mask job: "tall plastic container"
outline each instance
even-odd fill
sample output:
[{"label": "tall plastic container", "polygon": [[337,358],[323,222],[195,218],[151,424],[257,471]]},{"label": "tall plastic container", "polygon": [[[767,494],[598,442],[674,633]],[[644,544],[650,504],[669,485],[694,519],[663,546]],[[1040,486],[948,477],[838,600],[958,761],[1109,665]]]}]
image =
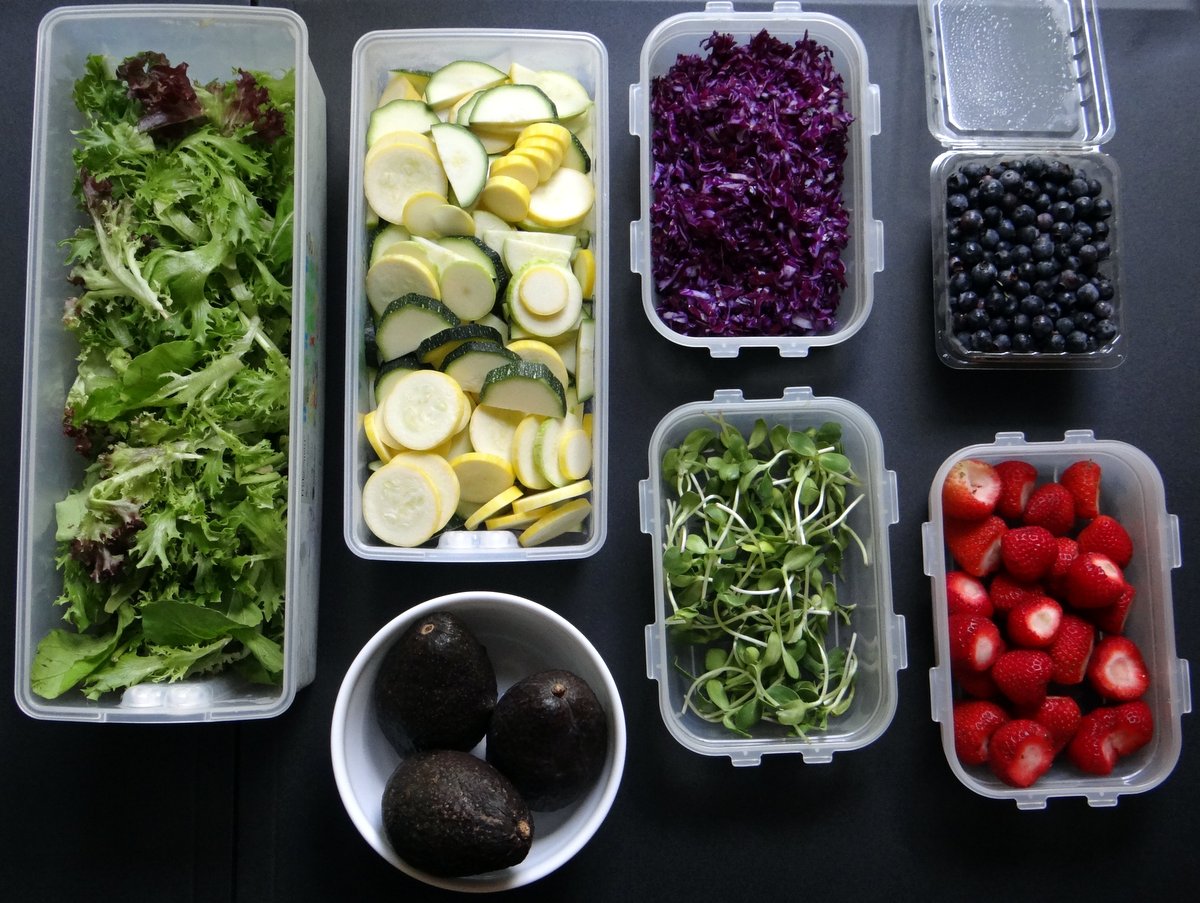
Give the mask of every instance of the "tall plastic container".
[{"label": "tall plastic container", "polygon": [[[884,269],[883,223],[872,216],[871,139],[881,132],[879,87],[869,82],[867,51],[857,32],[845,22],[828,14],[804,11],[801,3],[781,0],[770,9],[737,13],[732,2],[708,2],[702,12],[685,12],[664,20],[648,34],[641,51],[638,82],[629,88],[630,132],[639,138],[640,218],[631,224],[630,245],[631,269],[641,276],[643,309],[654,330],[677,345],[705,349],[715,358],[737,357],[742,348],[776,348],[782,357],[806,357],[812,348],[831,346],[846,341],[863,327],[873,304],[875,274]],[[650,109],[652,81],[668,72],[680,54],[700,54],[700,43],[715,32],[729,34],[743,44],[764,29],[778,40],[794,43],[807,37],[831,49],[833,65],[842,77],[846,95],[845,108],[853,117],[844,169],[843,200],[850,218],[849,243],[842,253],[847,284],[840,296],[835,330],[807,336],[752,336],[730,337],[688,336],[671,329],[657,313],[658,296],[652,272],[651,233],[652,124]]]},{"label": "tall plastic container", "polygon": [[[35,89],[30,202],[16,620],[15,696],[22,710],[38,719],[95,722],[199,722],[271,717],[284,711],[315,673],[321,506],[323,325],[322,285],[325,261],[325,99],[309,58],[305,23],[290,10],[203,5],[136,5],[62,7],[46,15],[39,28]],[[29,675],[38,640],[62,623],[54,602],[63,585],[54,564],[56,552],[54,504],[81,480],[83,461],[62,434],[63,405],[73,377],[77,345],[61,324],[67,272],[59,242],[87,220],[71,198],[73,130],[83,124],[71,96],[89,54],[103,54],[114,62],[144,50],[159,50],[173,62],[187,61],[189,76],[203,81],[230,78],[238,67],[281,72],[295,70],[296,120],[293,299],[284,667],[280,686],[251,685],[226,673],[172,684],[142,684],[92,703],[74,692],[49,701],[32,693]]]},{"label": "tall plastic container", "polygon": [[[609,317],[608,254],[609,141],[608,136],[608,55],[604,44],[592,35],[580,32],[465,28],[374,31],[363,35],[355,45],[352,62],[346,301],[344,536],[349,549],[361,558],[389,561],[467,562],[535,561],[581,558],[597,553],[607,533],[608,345]],[[431,71],[461,59],[477,60],[507,71],[514,62],[530,69],[557,69],[575,77],[591,96],[591,173],[596,202],[583,224],[590,232],[596,270],[593,313],[596,335],[593,371],[595,394],[588,404],[592,419],[591,513],[582,529],[541,546],[522,547],[514,530],[448,529],[427,544],[412,549],[388,545],[371,534],[362,515],[361,491],[376,457],[364,432],[363,418],[376,407],[364,335],[371,311],[363,289],[372,233],[362,187],[368,121],[391,71],[398,68]]]}]

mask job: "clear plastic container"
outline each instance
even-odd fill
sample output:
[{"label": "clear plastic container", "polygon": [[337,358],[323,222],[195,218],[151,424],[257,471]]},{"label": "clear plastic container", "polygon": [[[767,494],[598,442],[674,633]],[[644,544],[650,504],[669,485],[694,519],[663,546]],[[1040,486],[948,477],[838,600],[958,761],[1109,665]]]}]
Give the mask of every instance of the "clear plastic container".
[{"label": "clear plastic container", "polygon": [[[655,331],[676,344],[707,349],[714,358],[736,357],[742,348],[773,347],[784,357],[805,357],[812,348],[834,345],[848,339],[863,327],[872,307],[875,275],[884,268],[883,224],[872,215],[871,140],[881,129],[879,88],[869,81],[866,49],[857,33],[845,22],[829,15],[804,11],[800,2],[776,2],[771,10],[735,13],[732,2],[708,2],[703,12],[682,13],[664,20],[647,35],[640,58],[639,82],[630,87],[630,132],[640,138],[640,219],[631,224],[631,269],[641,275],[643,308]],[[680,55],[701,53],[700,43],[715,31],[732,35],[743,43],[764,29],[778,39],[794,43],[808,37],[831,49],[834,66],[843,77],[847,111],[854,116],[844,169],[843,199],[850,217],[849,243],[842,253],[847,284],[840,297],[836,330],[816,336],[689,337],[671,329],[657,313],[658,297],[652,273],[650,205],[652,161],[650,106],[652,80],[666,73]]]},{"label": "clear plastic container", "polygon": [[[608,341],[609,322],[608,253],[609,142],[608,137],[608,57],[606,47],[594,36],[580,32],[465,28],[374,31],[361,36],[353,51],[352,70],[346,302],[347,312],[344,440],[344,535],[349,549],[362,558],[393,561],[490,562],[582,558],[596,553],[603,544],[607,529]],[[593,417],[591,513],[580,532],[567,534],[542,546],[521,547],[514,531],[446,530],[429,545],[404,549],[383,543],[368,530],[361,511],[361,491],[375,456],[363,431],[363,416],[374,407],[373,387],[367,363],[364,330],[370,310],[363,290],[370,234],[363,190],[363,167],[368,119],[391,69],[403,67],[430,71],[458,59],[475,59],[506,70],[513,61],[532,69],[557,69],[578,78],[593,100],[591,172],[597,201],[584,225],[591,233],[590,247],[597,261],[593,315],[596,323],[594,375],[595,394],[588,406]]]},{"label": "clear plastic container", "polygon": [[[315,670],[321,508],[323,308],[320,290],[325,262],[325,98],[309,60],[307,28],[294,12],[278,9],[213,6],[135,5],[69,7],[51,11],[40,23],[35,84],[29,234],[17,593],[15,693],[19,706],[32,717],[49,720],[144,722],[224,721],[275,716],[288,708],[297,690],[312,681]],[[92,702],[73,692],[49,701],[33,694],[28,676],[38,642],[48,631],[64,624],[54,603],[63,583],[55,568],[54,505],[82,479],[83,461],[62,434],[63,403],[74,376],[77,345],[61,323],[67,272],[59,242],[87,220],[72,199],[72,130],[83,124],[70,94],[89,54],[104,54],[115,62],[144,50],[161,50],[172,62],[187,61],[189,76],[199,80],[228,79],[237,67],[282,72],[293,68],[296,76],[296,130],[291,416],[286,577],[287,607],[282,685],[273,687],[251,684],[226,674],[163,685],[144,685]]]},{"label": "clear plastic container", "polygon": [[[1067,430],[1062,441],[1028,443],[1021,432],[998,432],[993,443],[968,446],[950,455],[936,473],[929,494],[929,520],[922,528],[925,573],[931,578],[936,665],[930,671],[932,718],[940,724],[942,744],[949,765],[962,784],[985,797],[1013,800],[1020,809],[1044,809],[1049,798],[1083,796],[1091,806],[1115,806],[1120,795],[1149,791],[1166,779],[1177,763],[1182,745],[1181,716],[1192,710],[1188,662],[1176,656],[1170,571],[1182,563],[1178,518],[1166,512],[1164,489],[1159,471],[1145,453],[1123,442],[1095,439],[1091,430]],[[1014,788],[997,779],[986,766],[963,766],[955,753],[953,723],[954,689],[950,666],[945,575],[954,567],[944,544],[941,486],[954,463],[964,458],[976,458],[992,464],[1011,459],[1025,460],[1037,468],[1040,482],[1056,480],[1065,468],[1079,459],[1093,459],[1102,469],[1100,510],[1118,519],[1130,534],[1136,554],[1124,574],[1137,591],[1124,631],[1141,649],[1150,673],[1150,688],[1144,698],[1152,709],[1156,731],[1150,744],[1118,762],[1110,776],[1085,775],[1066,761],[1059,761],[1029,789]]]},{"label": "clear plastic container", "polygon": [[[1115,160],[1100,149],[1116,130],[1097,13],[1093,0],[923,0],[919,7],[925,56],[928,128],[946,150],[931,165],[931,212],[933,259],[935,345],[939,359],[952,368],[1104,369],[1118,366],[1126,357],[1128,318],[1124,315],[1120,276],[1120,229],[1119,170]],[[1117,338],[1091,352],[998,352],[970,350],[954,336],[947,269],[947,178],[964,164],[976,162],[988,165],[1035,156],[1063,162],[1097,180],[1114,210],[1109,220],[1111,255],[1100,266],[1115,288]]]},{"label": "clear plastic container", "polygon": [[[467,591],[438,597],[411,607],[380,628],[352,661],[339,690],[332,718],[330,742],[333,772],[344,807],[361,835],[380,856],[407,875],[442,889],[472,893],[503,891],[530,884],[551,873],[580,852],[603,823],[617,795],[624,770],[627,738],[625,717],[618,688],[602,656],[577,628],[553,611],[533,601],[504,593]],[[560,668],[570,670],[589,684],[607,715],[608,742],[604,766],[591,789],[576,801],[557,811],[534,811],[534,840],[525,860],[509,868],[466,877],[444,878],[419,870],[402,859],[391,846],[384,829],[381,802],[386,783],[401,759],[379,728],[371,706],[372,690],[380,665],[391,645],[415,623],[434,611],[449,611],[458,616],[488,650],[501,696],[512,684],[543,669]],[[485,754],[486,739],[471,752]]]},{"label": "clear plastic container", "polygon": [[[659,707],[668,731],[682,745],[698,754],[730,757],[734,766],[757,765],[765,754],[798,753],[808,763],[829,763],[834,753],[861,748],[876,740],[889,726],[897,705],[897,673],[907,666],[904,617],[893,613],[888,528],[899,520],[896,473],[885,469],[881,436],[874,421],[860,407],[837,397],[815,397],[810,388],[787,388],[780,399],[746,400],[740,390],[718,390],[710,402],[694,402],[678,407],[661,420],[651,438],[649,449],[649,477],[638,485],[642,531],[652,537],[656,620],[646,627],[647,675],[658,682]],[[717,415],[747,436],[759,418],[797,430],[832,422],[841,423],[843,447],[859,479],[863,501],[851,512],[848,522],[862,540],[869,555],[866,563],[855,547],[848,550],[837,588],[839,600],[852,600],[855,606],[849,626],[836,621],[828,631],[828,647],[847,645],[852,634],[859,661],[853,704],[843,715],[831,718],[827,728],[800,738],[786,728],[763,722],[755,727],[749,740],[684,708],[684,697],[691,680],[685,673],[703,673],[704,649],[675,639],[665,621],[671,613],[664,589],[663,549],[670,496],[660,471],[664,452],[676,446],[694,429],[712,426]]]}]

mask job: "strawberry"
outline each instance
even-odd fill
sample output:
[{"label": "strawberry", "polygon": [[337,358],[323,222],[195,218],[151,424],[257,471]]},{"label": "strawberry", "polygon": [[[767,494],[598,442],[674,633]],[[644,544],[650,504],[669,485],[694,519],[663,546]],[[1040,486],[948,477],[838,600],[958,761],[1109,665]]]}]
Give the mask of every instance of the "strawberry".
[{"label": "strawberry", "polygon": [[1056,557],[1045,578],[1048,588],[1057,596],[1065,596],[1066,574],[1071,564],[1079,554],[1079,549],[1077,541],[1069,537],[1056,537]]},{"label": "strawberry", "polygon": [[990,737],[988,764],[995,775],[1009,785],[1020,788],[1029,787],[1051,767],[1054,756],[1053,741],[1050,732],[1042,725],[1031,719],[1013,719],[1000,726]]},{"label": "strawberry", "polygon": [[1079,769],[1090,774],[1106,775],[1111,773],[1118,759],[1131,754],[1149,743],[1153,736],[1153,715],[1148,705],[1140,700],[1110,707],[1097,707],[1082,717],[1079,728],[1067,749],[1068,759]]},{"label": "strawberry", "polygon": [[1006,622],[1006,628],[1009,640],[1017,646],[1024,648],[1043,648],[1050,647],[1054,641],[1060,626],[1063,615],[1062,608],[1058,602],[1047,596],[1037,596],[1020,603],[1010,612]]},{"label": "strawberry", "polygon": [[1001,538],[1008,528],[1002,518],[993,515],[980,521],[947,520],[945,524],[946,542],[954,559],[962,570],[976,577],[983,577],[996,571],[1001,564],[1000,548]]},{"label": "strawberry", "polygon": [[1001,485],[999,476],[989,463],[974,459],[962,459],[952,466],[943,484],[942,491],[943,512],[947,517],[965,520],[980,520],[992,514],[999,498]]},{"label": "strawberry", "polygon": [[1030,716],[1048,730],[1051,736],[1055,755],[1062,751],[1072,739],[1078,728],[1082,717],[1080,706],[1073,697],[1058,695],[1046,697],[1040,706]]},{"label": "strawberry", "polygon": [[1137,592],[1134,587],[1127,584],[1125,590],[1114,604],[1103,608],[1083,610],[1083,614],[1098,628],[1106,634],[1119,634],[1123,633],[1128,614]]},{"label": "strawberry", "polygon": [[1077,537],[1080,552],[1098,552],[1107,556],[1123,568],[1127,567],[1133,556],[1133,543],[1127,531],[1115,518],[1107,515],[1100,515],[1091,520],[1079,533]]},{"label": "strawberry", "polygon": [[1101,608],[1116,603],[1127,586],[1122,570],[1113,560],[1098,552],[1080,553],[1067,570],[1065,581],[1067,602],[1078,608]]},{"label": "strawberry", "polygon": [[1047,653],[1039,650],[1017,649],[1001,653],[992,667],[991,676],[1002,694],[1016,705],[1031,708],[1040,705],[1044,698],[1053,672],[1053,661]]},{"label": "strawberry", "polygon": [[1075,524],[1075,506],[1074,499],[1070,492],[1059,483],[1046,483],[1037,488],[1031,496],[1024,512],[1023,521],[1026,525],[1043,526],[1056,536],[1066,535]]},{"label": "strawberry", "polygon": [[1027,462],[1019,460],[1006,460],[995,465],[995,469],[1000,478],[1001,488],[995,512],[1003,517],[1015,521],[1020,519],[1036,486],[1037,478],[1037,469]]},{"label": "strawberry", "polygon": [[1087,666],[1095,643],[1095,630],[1091,624],[1076,615],[1064,613],[1053,642],[1048,651],[1053,663],[1052,679],[1054,683],[1064,685],[1076,685],[1084,682]]},{"label": "strawberry", "polygon": [[952,675],[958,686],[965,695],[976,699],[991,700],[998,698],[1000,694],[991,676],[990,671],[982,672],[970,671],[964,668],[952,666]]},{"label": "strawberry", "polygon": [[1004,709],[994,703],[981,700],[967,700],[956,703],[953,710],[955,750],[961,763],[969,765],[982,765],[988,761],[988,749],[990,736],[1009,719]]},{"label": "strawberry", "polygon": [[1073,498],[1076,518],[1091,519],[1099,515],[1099,501],[1101,478],[1101,466],[1089,459],[1076,461],[1067,467],[1061,475],[1059,481],[1070,493]]},{"label": "strawberry", "polygon": [[981,581],[963,571],[952,571],[946,575],[947,603],[948,614],[967,614],[990,618],[994,611],[987,589]]},{"label": "strawberry", "polygon": [[991,667],[1003,650],[1003,641],[997,626],[989,619],[970,615],[956,614],[948,618],[951,664],[963,670],[981,672]]},{"label": "strawberry", "polygon": [[1008,530],[1001,538],[1001,557],[1005,570],[1019,581],[1028,582],[1038,581],[1050,568],[1057,558],[1057,547],[1055,538],[1046,528],[1039,526],[1025,526]]},{"label": "strawberry", "polygon": [[989,595],[996,613],[1006,614],[1023,601],[1041,595],[1041,590],[1038,586],[1021,583],[1005,572],[1001,571],[992,578],[988,588]]},{"label": "strawberry", "polygon": [[[1090,685],[1104,698],[1123,702],[1135,700],[1142,696],[1149,687],[1149,674],[1138,646],[1126,636],[1112,635],[1102,638],[1097,642],[1087,667],[1087,678]],[[1002,658],[996,661],[998,666]]]}]

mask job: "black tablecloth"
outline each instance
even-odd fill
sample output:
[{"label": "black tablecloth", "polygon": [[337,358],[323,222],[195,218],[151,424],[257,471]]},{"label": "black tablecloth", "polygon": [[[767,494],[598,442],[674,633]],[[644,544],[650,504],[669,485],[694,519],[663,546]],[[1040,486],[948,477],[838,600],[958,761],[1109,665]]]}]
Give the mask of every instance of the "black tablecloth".
[{"label": "black tablecloth", "polygon": [[[920,531],[932,474],[952,451],[1011,429],[1048,441],[1078,427],[1133,444],[1154,459],[1167,487],[1167,508],[1180,519],[1184,566],[1172,574],[1179,657],[1200,661],[1198,448],[1200,377],[1196,363],[1200,194],[1194,162],[1200,139],[1200,8],[1194,0],[1101,2],[1102,26],[1118,130],[1106,149],[1122,168],[1122,265],[1130,338],[1127,363],[1109,371],[1022,373],[952,371],[933,355],[928,167],[940,149],[926,130],[921,42],[915,2],[805,3],[848,21],[867,46],[870,80],[881,88],[882,132],[873,142],[874,213],[885,225],[885,270],[875,278],[875,306],[865,327],[848,341],[797,361],[762,352],[721,361],[662,340],[646,322],[625,236],[638,208],[637,141],[628,135],[627,85],[637,80],[641,43],[657,21],[700,4],[606,0],[288,2],[308,23],[312,59],[328,101],[329,243],[325,500],[317,678],[284,714],[269,721],[213,725],[145,726],[46,723],[26,719],[10,696],[1,706],[0,899],[303,901],[441,896],[389,867],[361,840],[339,802],[330,765],[329,727],[335,692],[354,653],[379,626],[408,604],[452,590],[488,588],[532,596],[571,619],[606,656],[622,693],[630,735],[625,780],[608,819],[582,852],[555,874],[511,896],[560,900],[826,897],[1151,899],[1182,894],[1200,878],[1194,851],[1200,796],[1195,717],[1184,716],[1180,764],[1162,786],[1106,809],[1090,809],[1082,799],[1051,800],[1047,810],[1030,812],[976,795],[958,782],[947,765],[930,708],[928,672],[934,661],[929,581],[922,572]],[[608,542],[591,559],[534,565],[402,566],[358,560],[344,545],[341,520],[341,425],[343,313],[351,49],[358,36],[373,29],[442,26],[587,30],[604,41],[611,59],[610,508]],[[636,482],[647,474],[646,446],[655,423],[674,406],[735,386],[751,397],[776,397],[791,384],[850,399],[872,415],[883,435],[887,467],[898,473],[901,520],[890,531],[894,608],[906,618],[908,668],[899,674],[899,708],[888,731],[872,745],[819,766],[780,756],[745,769],[690,753],[667,735],[646,670],[643,627],[654,619],[650,541],[638,528]],[[0,585],[14,587],[27,187],[37,23],[52,4],[40,1],[6,7],[0,53],[0,156],[8,200],[0,270],[9,323],[0,333],[4,374],[0,499],[9,554],[0,558]],[[12,642],[0,643],[0,671],[11,674]]]}]

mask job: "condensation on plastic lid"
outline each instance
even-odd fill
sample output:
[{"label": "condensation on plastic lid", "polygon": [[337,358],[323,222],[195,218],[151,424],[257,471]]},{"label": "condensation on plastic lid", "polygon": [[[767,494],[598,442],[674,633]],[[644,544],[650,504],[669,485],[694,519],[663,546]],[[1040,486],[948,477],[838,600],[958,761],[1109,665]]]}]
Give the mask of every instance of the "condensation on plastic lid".
[{"label": "condensation on plastic lid", "polygon": [[517,535],[509,531],[492,530],[460,531],[444,532],[439,539],[438,549],[510,548],[517,546]]},{"label": "condensation on plastic lid", "polygon": [[213,693],[211,685],[200,683],[184,683],[171,686],[148,684],[136,685],[126,690],[122,695],[120,705],[124,708],[143,708],[188,709],[212,705]]}]

